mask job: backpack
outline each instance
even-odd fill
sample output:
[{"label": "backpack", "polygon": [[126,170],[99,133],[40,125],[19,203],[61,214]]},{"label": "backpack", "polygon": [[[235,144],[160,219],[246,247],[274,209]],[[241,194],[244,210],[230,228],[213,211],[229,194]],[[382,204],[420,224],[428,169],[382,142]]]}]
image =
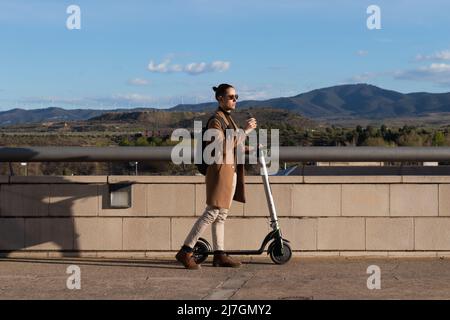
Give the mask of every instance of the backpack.
[{"label": "backpack", "polygon": [[219,120],[224,131],[224,135],[225,135],[225,131],[228,127],[222,117],[219,117],[215,114],[209,118],[206,124],[202,129],[202,137],[200,142],[201,144],[201,163],[197,163],[196,166],[198,170],[202,175],[206,176],[207,169],[209,165],[209,164],[205,163],[203,155],[204,149],[206,148],[207,144],[210,141],[204,141],[203,138],[205,133],[208,129],[209,122],[214,119],[215,119]]}]

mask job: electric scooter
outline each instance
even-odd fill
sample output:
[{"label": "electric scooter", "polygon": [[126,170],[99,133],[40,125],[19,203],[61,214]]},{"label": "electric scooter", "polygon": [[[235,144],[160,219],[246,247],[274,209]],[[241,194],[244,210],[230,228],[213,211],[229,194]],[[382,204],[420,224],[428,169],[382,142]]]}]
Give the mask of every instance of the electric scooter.
[{"label": "electric scooter", "polygon": [[[264,150],[260,149],[259,156],[259,161],[261,164],[263,171],[263,178],[264,188],[270,214],[270,227],[273,229],[267,234],[258,250],[241,250],[225,251],[226,254],[231,255],[259,255],[263,253],[268,243],[270,242],[267,252],[274,263],[279,265],[287,263],[292,258],[292,251],[288,240],[282,238],[282,235],[278,220],[268,176],[264,154]],[[200,264],[206,260],[209,255],[213,254],[212,246],[210,244],[205,238],[199,238],[193,249],[193,256],[197,264]]]}]

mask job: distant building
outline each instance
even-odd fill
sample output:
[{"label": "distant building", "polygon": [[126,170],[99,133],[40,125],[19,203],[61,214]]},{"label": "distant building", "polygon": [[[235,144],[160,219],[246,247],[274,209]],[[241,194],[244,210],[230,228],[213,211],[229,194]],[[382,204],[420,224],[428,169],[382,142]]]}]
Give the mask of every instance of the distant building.
[{"label": "distant building", "polygon": [[319,166],[383,166],[385,165],[384,162],[317,162],[316,165]]},{"label": "distant building", "polygon": [[[315,174],[319,172],[328,172],[328,174],[340,174],[344,173],[351,174],[355,174],[359,172],[361,174],[367,174],[371,172],[382,174],[383,172],[387,174],[388,173],[396,172],[402,168],[399,163],[385,162],[316,162],[318,163],[303,166],[301,165],[295,165],[288,168],[284,164],[284,169],[280,169],[274,176],[293,176],[307,174]],[[422,167],[438,167],[445,170],[444,166],[439,166],[438,162],[408,162],[402,164],[404,165],[403,170],[418,170],[421,168],[424,170],[429,170]]]},{"label": "distant building", "polygon": [[298,166],[296,165],[291,167],[279,170],[276,174],[272,174],[275,176],[282,176],[295,175],[292,173],[294,173]]}]

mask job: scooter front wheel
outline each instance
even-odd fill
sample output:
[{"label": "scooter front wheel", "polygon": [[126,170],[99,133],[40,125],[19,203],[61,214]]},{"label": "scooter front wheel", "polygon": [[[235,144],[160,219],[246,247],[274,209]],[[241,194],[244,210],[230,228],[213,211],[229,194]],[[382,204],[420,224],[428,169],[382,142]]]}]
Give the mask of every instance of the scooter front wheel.
[{"label": "scooter front wheel", "polygon": [[276,247],[275,243],[272,243],[272,244],[268,249],[270,256],[271,260],[276,264],[280,264],[279,265],[287,263],[291,258],[292,256],[292,251],[290,245],[285,241],[283,241],[283,246],[282,250],[281,255],[277,254],[276,251]]},{"label": "scooter front wheel", "polygon": [[201,239],[196,242],[196,243],[193,249],[193,257],[196,264],[200,264],[204,262],[207,258],[208,256],[208,252],[210,248],[209,243],[208,243],[202,239]]}]

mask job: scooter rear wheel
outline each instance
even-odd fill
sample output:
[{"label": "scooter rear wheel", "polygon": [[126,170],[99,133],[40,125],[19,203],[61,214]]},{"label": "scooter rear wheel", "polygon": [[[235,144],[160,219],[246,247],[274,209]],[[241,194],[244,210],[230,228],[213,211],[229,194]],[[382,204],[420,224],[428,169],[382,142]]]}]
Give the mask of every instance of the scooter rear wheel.
[{"label": "scooter rear wheel", "polygon": [[287,242],[283,241],[283,245],[282,254],[280,255],[275,254],[276,248],[275,250],[275,245],[270,246],[269,248],[269,252],[271,260],[276,264],[280,264],[279,265],[287,263],[291,258],[292,256],[292,251],[290,246]]},{"label": "scooter rear wheel", "polygon": [[208,257],[209,245],[203,241],[202,240],[198,240],[193,249],[193,255],[194,261],[198,264],[200,264],[204,262],[207,258]]}]

